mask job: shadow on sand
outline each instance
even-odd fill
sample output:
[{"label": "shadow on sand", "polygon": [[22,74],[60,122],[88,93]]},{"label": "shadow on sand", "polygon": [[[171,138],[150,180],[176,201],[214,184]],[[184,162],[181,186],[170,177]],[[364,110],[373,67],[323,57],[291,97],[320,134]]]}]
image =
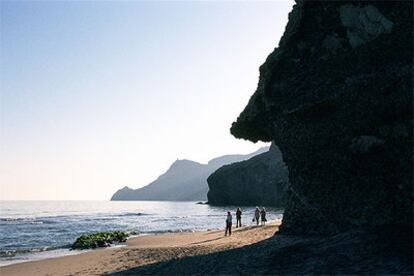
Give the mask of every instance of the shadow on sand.
[{"label": "shadow on sand", "polygon": [[111,274],[112,275],[215,275],[221,274],[230,275],[257,274],[261,275],[290,274],[358,274],[362,273],[389,274],[409,274],[413,272],[412,257],[412,239],[411,232],[398,233],[392,236],[388,231],[381,229],[381,234],[377,231],[361,232],[347,232],[328,237],[324,236],[302,236],[278,234],[266,240],[244,247],[203,255],[187,257],[141,266]]}]

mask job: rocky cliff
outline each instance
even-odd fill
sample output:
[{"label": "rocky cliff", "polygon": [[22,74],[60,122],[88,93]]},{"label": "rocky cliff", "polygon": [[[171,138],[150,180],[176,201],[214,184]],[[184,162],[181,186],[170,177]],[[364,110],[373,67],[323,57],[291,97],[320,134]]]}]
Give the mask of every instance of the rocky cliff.
[{"label": "rocky cliff", "polygon": [[289,16],[289,22],[277,48],[270,55],[261,67],[258,88],[245,109],[232,126],[231,131],[234,136],[255,141],[274,141],[282,151],[284,159],[289,169],[291,187],[291,196],[285,212],[282,229],[285,233],[333,233],[346,230],[388,226],[394,229],[412,229],[413,184],[412,180],[413,96],[412,76],[413,64],[413,5],[412,1],[298,1]]},{"label": "rocky cliff", "polygon": [[214,205],[229,205],[250,206],[259,205],[284,207],[287,200],[288,178],[288,173],[287,168],[282,159],[282,155],[276,146],[271,146],[269,151],[253,157],[247,160],[235,163],[221,167],[208,177],[207,181],[209,186],[208,199],[209,204]]},{"label": "rocky cliff", "polygon": [[269,147],[264,147],[254,152],[246,155],[237,154],[233,155],[226,155],[215,158],[211,160],[206,164],[202,164],[191,160],[176,160],[165,173],[159,176],[156,180],[141,188],[137,189],[133,189],[126,187],[119,190],[112,196],[111,200],[156,200],[179,201],[203,201],[207,199],[208,186],[207,183],[207,177],[221,166],[248,159],[258,154],[268,151]]}]

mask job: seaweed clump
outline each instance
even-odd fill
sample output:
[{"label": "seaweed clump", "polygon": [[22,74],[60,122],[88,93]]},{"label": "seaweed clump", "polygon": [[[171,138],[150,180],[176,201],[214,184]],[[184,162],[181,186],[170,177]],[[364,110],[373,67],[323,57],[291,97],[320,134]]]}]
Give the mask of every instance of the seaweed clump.
[{"label": "seaweed clump", "polygon": [[71,249],[93,249],[103,247],[108,247],[115,243],[121,243],[126,241],[129,235],[128,233],[120,231],[115,231],[111,232],[102,232],[90,234],[86,234],[82,235],[72,244]]}]

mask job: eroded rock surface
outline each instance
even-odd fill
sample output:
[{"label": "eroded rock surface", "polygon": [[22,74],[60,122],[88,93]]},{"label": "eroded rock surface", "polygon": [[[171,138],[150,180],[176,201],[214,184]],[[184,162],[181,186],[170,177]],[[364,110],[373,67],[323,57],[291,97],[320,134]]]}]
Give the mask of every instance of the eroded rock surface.
[{"label": "eroded rock surface", "polygon": [[343,25],[347,30],[347,37],[351,46],[354,48],[359,46],[378,37],[380,35],[384,33],[391,33],[393,27],[393,23],[389,20],[374,6],[370,5],[366,5],[362,7],[359,7],[352,4],[342,5],[340,8],[340,18]]},{"label": "eroded rock surface", "polygon": [[413,87],[412,83],[413,63],[413,6],[412,1],[298,1],[289,17],[289,22],[279,45],[260,68],[260,77],[257,90],[230,130],[234,136],[255,141],[274,141],[280,149],[289,170],[291,193],[281,229],[283,233],[336,233],[353,229],[365,229],[390,227],[396,231],[412,229],[413,205],[413,139]]}]

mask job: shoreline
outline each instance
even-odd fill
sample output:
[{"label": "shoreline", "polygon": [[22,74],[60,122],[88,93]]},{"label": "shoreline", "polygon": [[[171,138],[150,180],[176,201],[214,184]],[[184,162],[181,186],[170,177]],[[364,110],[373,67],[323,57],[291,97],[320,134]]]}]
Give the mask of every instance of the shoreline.
[{"label": "shoreline", "polygon": [[[80,250],[76,249],[74,250],[70,248],[70,245],[66,247],[62,247],[56,248],[49,250],[42,250],[24,253],[19,254],[19,259],[4,260],[4,261],[0,259],[0,269],[3,267],[12,265],[45,260],[75,255],[82,254],[92,251],[97,250],[107,250],[111,249],[124,247],[128,246],[126,241],[125,243],[115,244],[108,247],[104,247],[93,249],[86,249]],[[209,229],[205,230],[173,231],[168,230],[155,233],[144,233],[135,235],[131,235],[127,240],[133,239],[138,237],[149,236],[154,236],[174,234],[183,233],[190,233],[210,231],[221,231],[218,229]]]},{"label": "shoreline", "polygon": [[277,231],[280,224],[280,220],[270,221],[265,227],[248,226],[244,226],[240,228],[233,228],[233,235],[228,237],[224,237],[224,230],[217,230],[177,233],[171,233],[147,235],[141,235],[128,239],[124,246],[117,246],[92,250],[76,254],[56,257],[39,260],[35,260],[1,266],[0,269],[0,274],[9,275],[69,275],[73,274],[80,275],[100,275],[106,273],[118,272],[141,266],[190,256],[203,255],[237,248],[256,243],[272,236]]}]

